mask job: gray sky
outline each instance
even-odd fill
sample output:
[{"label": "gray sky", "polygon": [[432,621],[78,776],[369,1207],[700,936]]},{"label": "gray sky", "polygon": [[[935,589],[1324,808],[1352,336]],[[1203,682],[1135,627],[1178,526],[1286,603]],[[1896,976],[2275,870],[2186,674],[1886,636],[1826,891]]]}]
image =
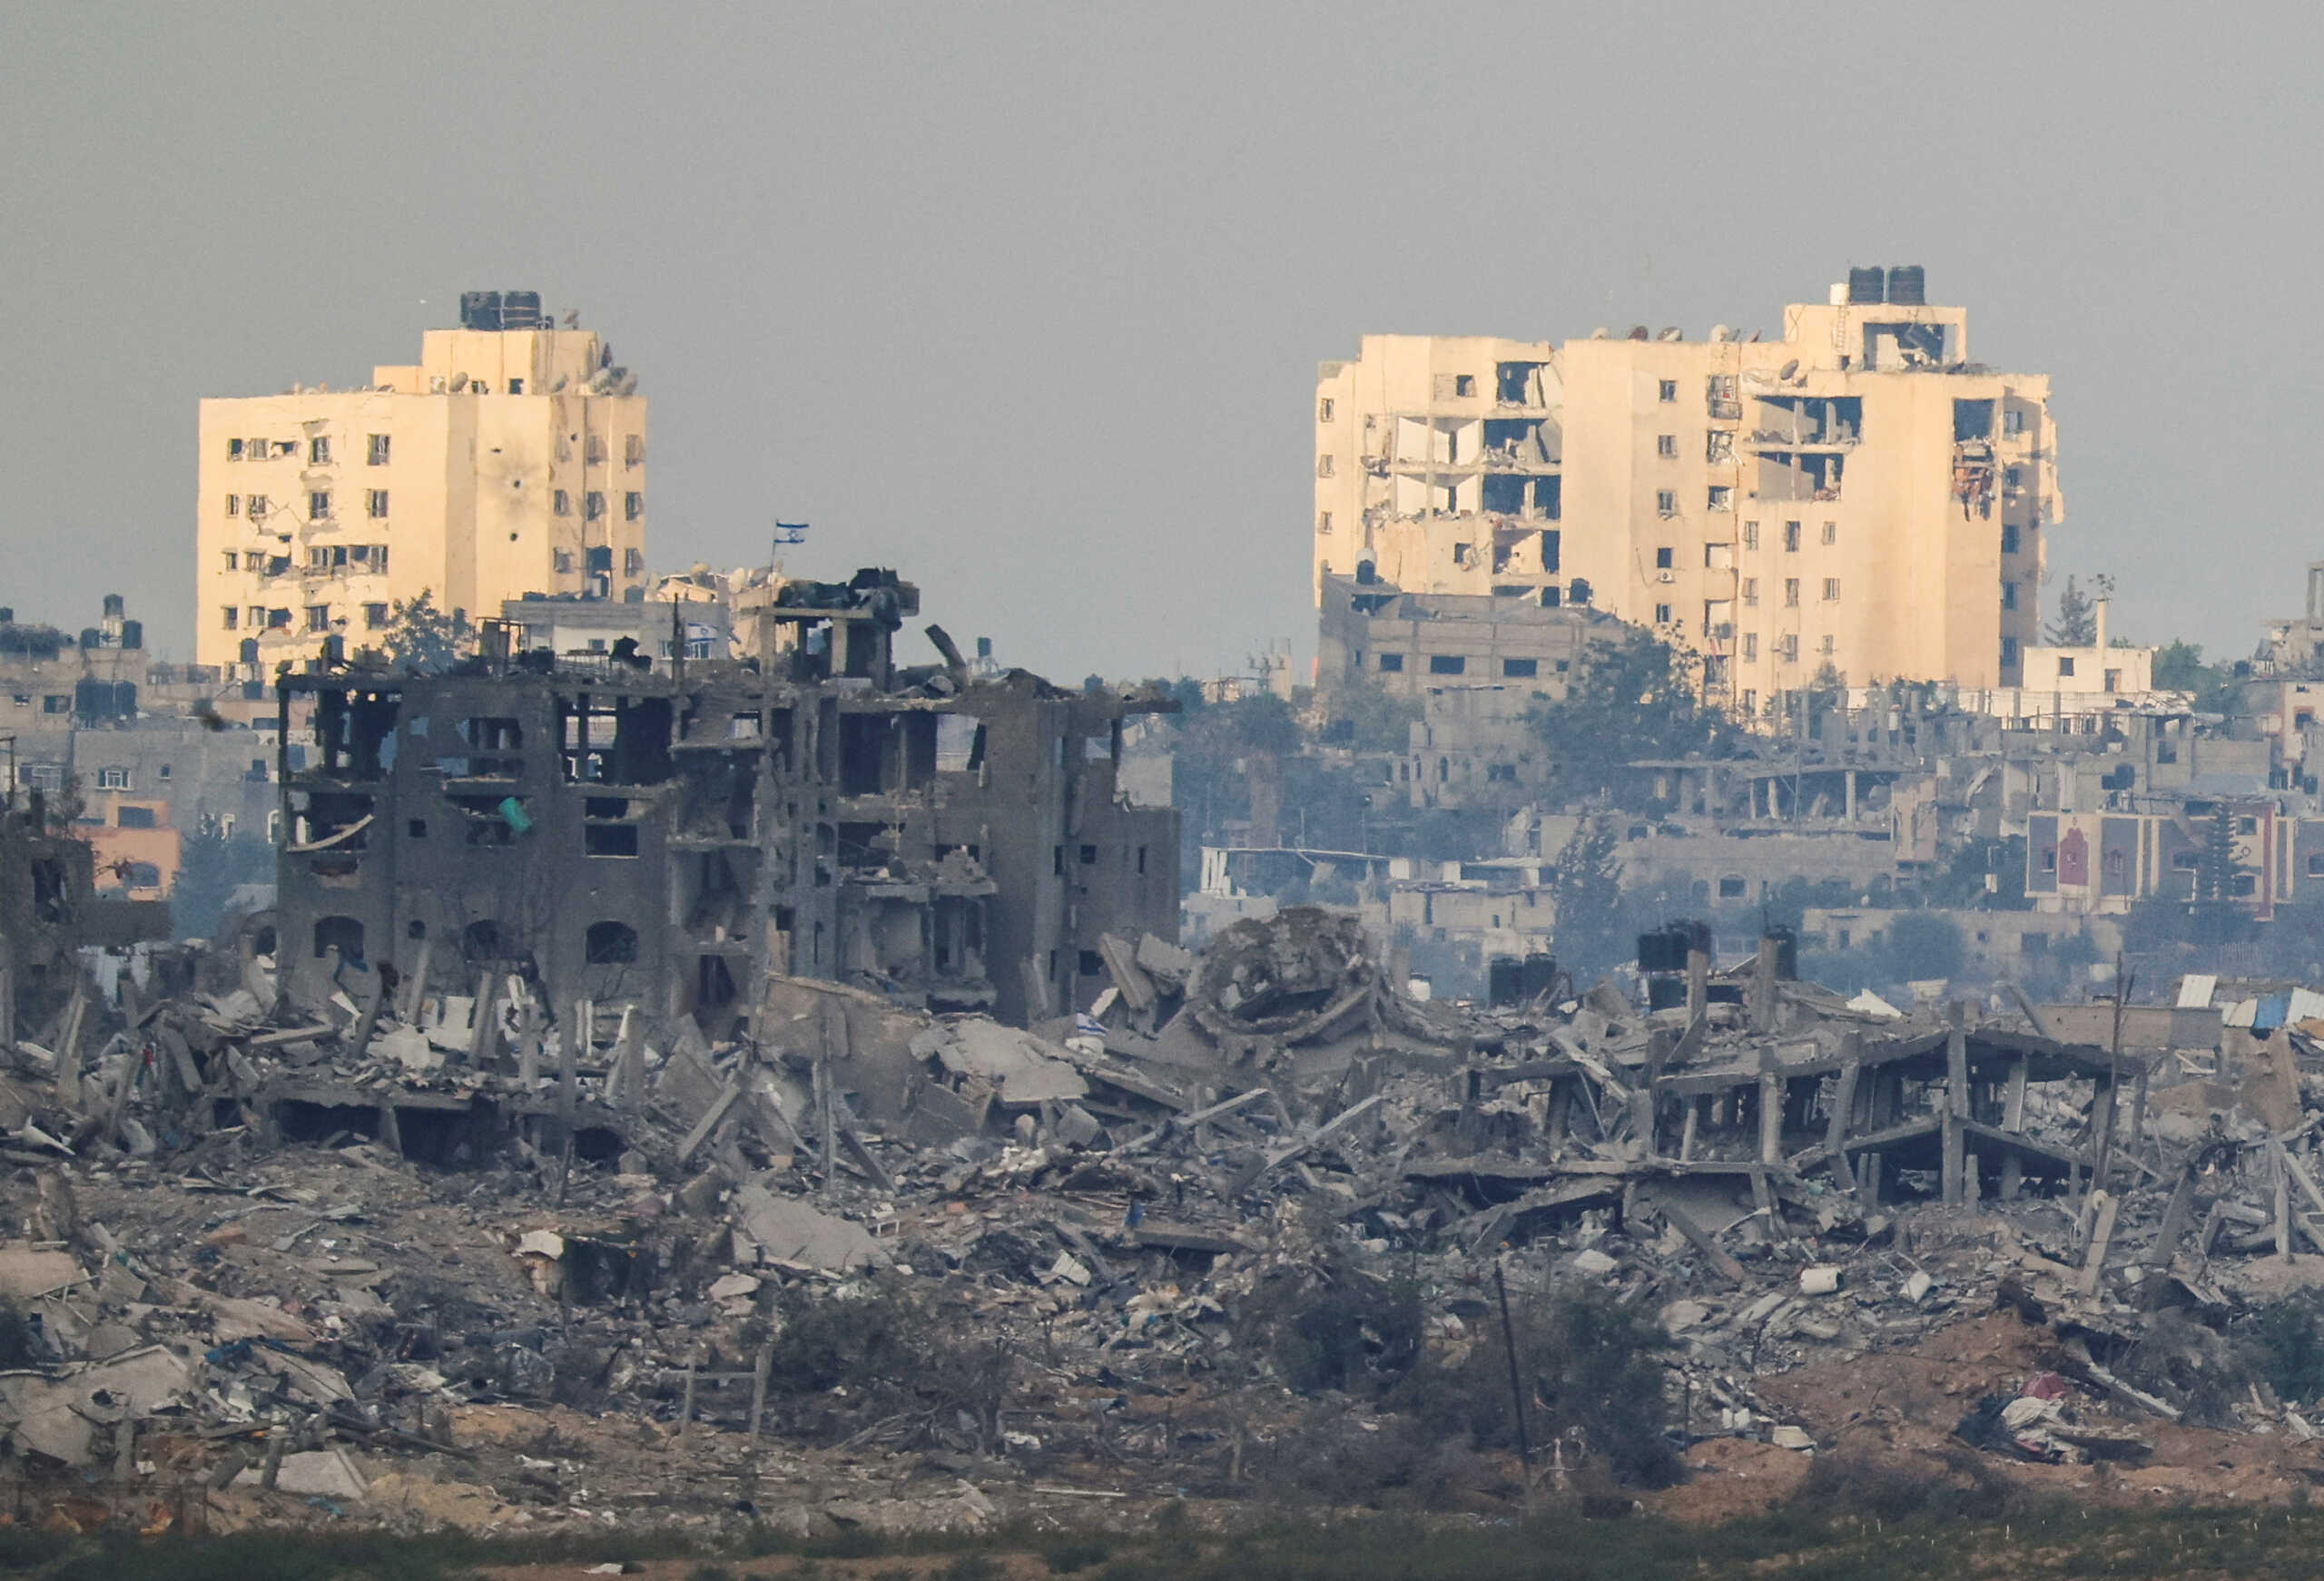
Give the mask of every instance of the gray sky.
[{"label": "gray sky", "polygon": [[1228,668],[1272,638],[1307,654],[1313,369],[1369,331],[1583,336],[1600,323],[1778,328],[1780,303],[1814,299],[1853,261],[1925,263],[1934,300],[1969,305],[1979,359],[2053,375],[2066,507],[2045,613],[2068,571],[2117,574],[2117,631],[2248,653],[2260,617],[2296,610],[2316,533],[2319,230],[2313,213],[2324,24],[2313,7],[2152,11],[2093,6],[110,6],[20,0],[0,11],[0,267],[9,374],[0,387],[0,602],[77,629],[106,590],[124,591],[159,646],[189,651],[196,398],[363,379],[374,363],[407,361],[466,287],[533,287],[606,334],[653,400],[652,555],[657,568],[760,560],[775,515],[815,524],[794,574],[891,563],[923,584],[930,615],[1059,679]]}]

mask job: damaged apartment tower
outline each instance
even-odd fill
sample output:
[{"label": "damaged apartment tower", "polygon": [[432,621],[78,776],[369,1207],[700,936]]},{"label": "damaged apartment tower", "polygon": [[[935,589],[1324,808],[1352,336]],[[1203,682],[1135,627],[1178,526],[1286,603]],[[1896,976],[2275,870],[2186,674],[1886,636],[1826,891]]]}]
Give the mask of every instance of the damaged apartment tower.
[{"label": "damaged apartment tower", "polygon": [[[891,571],[863,570],[847,584],[787,583],[763,613],[755,661],[704,663],[598,653],[509,653],[507,629],[487,624],[481,656],[436,677],[345,666],[282,680],[284,823],[279,916],[283,987],[310,1007],[330,998],[348,967],[451,996],[515,975],[548,1006],[629,1004],[649,1017],[694,1016],[710,1036],[725,1036],[755,1008],[763,974],[839,980],[936,1011],[981,1009],[1017,1024],[1074,1012],[1106,980],[1099,936],[1177,935],[1177,814],[1129,806],[1116,790],[1123,718],[1168,702],[1056,688],[1024,672],[977,682],[939,627],[927,628],[945,663],[900,669],[892,641],[920,594]],[[312,732],[300,763],[290,725],[311,697]]]}]

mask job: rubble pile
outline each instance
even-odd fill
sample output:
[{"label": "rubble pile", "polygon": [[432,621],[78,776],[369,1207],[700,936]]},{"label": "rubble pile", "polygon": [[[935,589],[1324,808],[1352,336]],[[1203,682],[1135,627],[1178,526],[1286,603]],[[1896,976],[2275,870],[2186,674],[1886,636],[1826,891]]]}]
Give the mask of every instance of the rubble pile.
[{"label": "rubble pile", "polygon": [[[1199,961],[1159,939],[1106,939],[1107,988],[1087,1013],[1015,1029],[979,1015],[930,1015],[833,982],[769,979],[742,1035],[714,1042],[688,1017],[545,1002],[516,974],[460,999],[361,973],[366,993],[293,1005],[254,946],[204,962],[196,992],[113,1007],[90,991],[10,1050],[0,1101],[11,1243],[0,1250],[0,1421],[18,1502],[107,1489],[163,1524],[343,1517],[491,1528],[636,1523],[950,1526],[1160,1484],[1255,1496],[1251,1468],[1305,1422],[1294,1390],[1345,1390],[1355,1418],[1384,1409],[1393,1370],[1488,1352],[1517,1309],[1583,1287],[1632,1301],[1669,1336],[1670,1425],[1705,1483],[1871,1436],[1886,1448],[1954,1445],[2061,1476],[2091,1467],[2172,1488],[2260,1438],[2283,1478],[2322,1473],[2314,1395],[2285,1399],[2252,1366],[2246,1318],[2324,1281],[2324,1021],[2229,1026],[2216,1049],[2146,1054],[2060,1040],[2034,1007],[1952,1005],[1914,1017],[1787,979],[1777,949],[1724,974],[1697,955],[1659,985],[1489,1011],[1410,999],[1346,916],[1300,907],[1225,930]],[[1393,1291],[1417,1303],[1407,1340],[1350,1317],[1343,1362],[1319,1385],[1282,1341],[1315,1311],[1365,1313]]]}]

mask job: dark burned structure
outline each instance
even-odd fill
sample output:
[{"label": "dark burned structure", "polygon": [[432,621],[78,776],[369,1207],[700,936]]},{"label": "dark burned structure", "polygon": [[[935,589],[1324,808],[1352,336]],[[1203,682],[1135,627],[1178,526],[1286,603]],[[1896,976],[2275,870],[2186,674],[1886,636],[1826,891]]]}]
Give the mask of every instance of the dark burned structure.
[{"label": "dark burned structure", "polygon": [[[711,1036],[724,1036],[752,1011],[761,974],[843,980],[931,1010],[984,1010],[1016,1024],[1080,1009],[1107,980],[1100,936],[1177,935],[1177,813],[1129,806],[1116,789],[1123,719],[1168,702],[1058,689],[1024,672],[977,682],[939,627],[927,628],[944,663],[900,668],[892,641],[920,596],[891,571],[862,571],[848,584],[788,583],[762,615],[756,661],[694,663],[624,653],[508,653],[506,632],[487,625],[480,658],[428,678],[346,665],[282,680],[284,824],[279,899],[283,988],[302,1004],[320,1006],[342,968],[425,975],[431,988],[456,995],[502,974],[524,977],[548,1006],[632,1004],[649,1018],[693,1016]],[[310,697],[314,727],[300,765],[289,723]]]}]

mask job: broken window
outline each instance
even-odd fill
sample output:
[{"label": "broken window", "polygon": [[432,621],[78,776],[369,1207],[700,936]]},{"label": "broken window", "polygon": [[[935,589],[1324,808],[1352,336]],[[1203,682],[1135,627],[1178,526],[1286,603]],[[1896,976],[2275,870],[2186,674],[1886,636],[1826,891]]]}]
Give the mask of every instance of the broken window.
[{"label": "broken window", "polygon": [[268,496],[261,494],[254,494],[248,496],[247,503],[247,515],[254,521],[262,520],[269,513],[271,508]]},{"label": "broken window", "polygon": [[384,434],[372,434],[369,436],[368,455],[368,464],[373,466],[386,465],[389,462],[391,436]]},{"label": "broken window", "polygon": [[242,438],[235,437],[228,439],[227,458],[233,461],[243,459],[245,444]]},{"label": "broken window", "polygon": [[312,928],[312,955],[320,959],[336,948],[343,964],[363,962],[364,927],[358,919],[344,916],[325,916],[317,919]]},{"label": "broken window", "polygon": [[381,488],[367,491],[367,515],[372,519],[383,519],[388,516],[389,508],[389,492]]},{"label": "broken window", "polygon": [[839,795],[879,795],[883,789],[885,763],[892,735],[886,713],[842,713],[839,718]]},{"label": "broken window", "polygon": [[1377,655],[1378,668],[1383,673],[1401,673],[1404,666],[1404,655],[1400,653],[1382,653]]},{"label": "broken window", "polygon": [[1957,399],[1953,402],[1955,437],[1955,444],[1988,439],[1993,437],[1994,402],[1991,399]]},{"label": "broken window", "polygon": [[315,491],[310,493],[310,520],[328,520],[331,514],[331,495],[327,491]]},{"label": "broken window", "polygon": [[1437,654],[1430,656],[1429,672],[1433,674],[1454,675],[1464,673],[1465,669],[1465,657],[1462,655]]},{"label": "broken window", "polygon": [[1329,453],[1323,453],[1318,456],[1316,466],[1316,476],[1321,478],[1332,478],[1334,475],[1334,457]]},{"label": "broken window", "polygon": [[1672,517],[1678,515],[1678,497],[1675,490],[1658,490],[1657,496],[1657,508],[1659,515],[1665,517]]},{"label": "broken window", "polygon": [[1783,635],[1779,640],[1779,646],[1782,659],[1788,663],[1797,663],[1798,657],[1798,636],[1795,633]]},{"label": "broken window", "polygon": [[1758,638],[1756,633],[1747,633],[1742,635],[1742,658],[1747,663],[1756,663],[1758,656]]},{"label": "broken window", "polygon": [[606,447],[604,437],[591,434],[586,440],[584,449],[585,463],[588,465],[601,465],[606,460]]},{"label": "broken window", "polygon": [[643,464],[645,457],[645,441],[642,436],[634,434],[625,437],[625,466],[634,467]]},{"label": "broken window", "polygon": [[106,767],[99,770],[97,782],[99,790],[126,790],[130,788],[129,771],[124,767]]},{"label": "broken window", "polygon": [[1672,620],[1672,606],[1665,602],[1654,605],[1653,623],[1658,625],[1669,625]]},{"label": "broken window", "polygon": [[1538,674],[1538,660],[1531,658],[1505,658],[1502,662],[1502,673],[1505,678],[1532,679]]},{"label": "broken window", "polygon": [[1757,551],[1759,547],[1759,524],[1756,521],[1745,521],[1742,525],[1742,547],[1748,551]]},{"label": "broken window", "polygon": [[1329,423],[1334,420],[1334,401],[1329,398],[1321,398],[1318,403],[1317,421]]},{"label": "broken window", "polygon": [[1678,437],[1674,434],[1663,434],[1657,437],[1657,455],[1662,458],[1676,458],[1678,455]]},{"label": "broken window", "polygon": [[585,827],[585,851],[587,856],[597,858],[636,858],[639,853],[639,830],[637,825],[630,823],[586,823]]},{"label": "broken window", "polygon": [[1661,403],[1675,403],[1679,398],[1679,388],[1678,381],[1674,379],[1663,379],[1659,381],[1658,398]]},{"label": "broken window", "polygon": [[586,520],[598,520],[604,516],[606,510],[606,500],[602,491],[591,490],[585,493],[584,505],[584,516]]},{"label": "broken window", "polygon": [[310,438],[308,461],[310,465],[319,466],[330,464],[331,457],[330,442],[328,437],[318,437]]},{"label": "broken window", "polygon": [[570,496],[567,492],[562,489],[552,490],[552,506],[553,514],[558,516],[568,516],[571,513]]},{"label": "broken window", "polygon": [[625,519],[633,522],[639,520],[645,513],[643,492],[630,491],[625,494]]},{"label": "broken window", "polygon": [[1710,486],[1707,492],[1707,509],[1712,512],[1724,513],[1733,508],[1733,487],[1726,486]]},{"label": "broken window", "polygon": [[240,515],[241,500],[240,496],[230,494],[225,497],[225,515],[231,518]]},{"label": "broken window", "polygon": [[630,964],[638,959],[638,935],[635,928],[621,921],[609,919],[592,923],[587,929],[585,938],[585,958],[589,965]]},{"label": "broken window", "polygon": [[1714,466],[1731,465],[1735,459],[1733,447],[1734,434],[1730,429],[1709,429],[1706,435],[1706,462]]},{"label": "broken window", "polygon": [[[624,566],[625,574],[632,575],[642,574],[645,568],[644,555],[641,549],[632,546],[625,552]],[[708,657],[707,653],[695,656]]]},{"label": "broken window", "polygon": [[1783,537],[1783,548],[1786,553],[1797,553],[1801,547],[1802,524],[1797,520],[1784,522]]},{"label": "broken window", "polygon": [[969,772],[980,765],[979,740],[982,724],[972,715],[947,713],[937,716],[936,737],[936,766],[940,772]]},{"label": "broken window", "polygon": [[222,625],[223,629],[231,631],[239,628],[241,612],[238,606],[229,606],[222,608]]},{"label": "broken window", "polygon": [[1827,602],[1837,602],[1840,597],[1840,581],[1836,578],[1825,578],[1823,584],[1823,601]]},{"label": "broken window", "polygon": [[1797,577],[1784,580],[1785,607],[1797,607],[1800,601],[1800,581]]},{"label": "broken window", "polygon": [[325,604],[306,605],[305,612],[306,630],[311,633],[327,632],[330,625],[330,606]]}]

